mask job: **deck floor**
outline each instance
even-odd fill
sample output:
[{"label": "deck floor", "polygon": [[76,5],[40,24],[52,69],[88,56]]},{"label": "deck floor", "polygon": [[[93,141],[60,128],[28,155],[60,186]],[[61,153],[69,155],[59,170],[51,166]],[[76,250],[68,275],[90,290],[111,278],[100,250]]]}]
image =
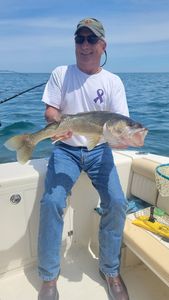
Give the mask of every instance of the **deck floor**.
[{"label": "deck floor", "polygon": [[[105,283],[100,276],[98,272],[98,261],[86,249],[73,249],[75,250],[67,254],[66,258],[63,258],[61,274],[58,281],[58,287],[60,296],[60,300],[83,300],[89,299],[106,300],[108,297]],[[128,267],[122,270],[122,276],[127,285],[130,297],[130,300],[169,300],[169,288],[150,271],[146,266],[142,264],[134,267]],[[38,277],[36,268],[28,268],[23,271],[19,271],[12,274],[6,278],[1,278],[0,283],[0,300],[37,300],[37,296],[41,283]]]}]

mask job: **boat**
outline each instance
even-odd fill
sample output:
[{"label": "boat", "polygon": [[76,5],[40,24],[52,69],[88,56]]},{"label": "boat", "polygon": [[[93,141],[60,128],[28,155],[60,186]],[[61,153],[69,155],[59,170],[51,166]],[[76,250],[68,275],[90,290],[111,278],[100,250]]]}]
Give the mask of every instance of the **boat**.
[{"label": "boat", "polygon": [[[169,221],[169,197],[162,197],[157,188],[155,178],[155,169],[159,164],[169,163],[169,157],[129,150],[116,151],[112,150],[123,190],[128,199],[142,199],[147,206],[139,210],[127,214],[122,246],[121,269],[122,276],[128,288],[130,300],[169,300],[169,240],[147,230],[132,223],[139,215],[150,215],[152,205],[156,207],[165,214],[155,216],[161,223]],[[24,165],[14,162],[0,164],[0,281],[0,300],[37,300],[38,291],[41,285],[37,270],[37,244],[39,212],[39,204],[43,191],[45,174],[49,158],[33,159]],[[108,299],[107,287],[104,281],[100,276],[98,270],[98,229],[100,217],[99,210],[99,197],[85,173],[82,173],[67,200],[68,204],[64,216],[64,228],[62,246],[61,272],[58,281],[58,288],[61,300],[95,299],[100,300]]]}]

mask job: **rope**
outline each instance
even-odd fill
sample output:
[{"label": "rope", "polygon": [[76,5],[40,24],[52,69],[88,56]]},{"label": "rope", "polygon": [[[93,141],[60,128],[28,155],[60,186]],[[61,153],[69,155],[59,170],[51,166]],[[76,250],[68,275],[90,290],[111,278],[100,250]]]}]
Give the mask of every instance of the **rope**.
[{"label": "rope", "polygon": [[6,98],[2,100],[0,100],[0,104],[1,104],[8,101],[21,95],[36,88],[37,88],[46,84],[46,82],[42,83],[33,87],[20,92],[10,97]]},{"label": "rope", "polygon": [[169,163],[165,164],[161,164],[156,167],[155,171],[155,175],[156,185],[159,192],[163,197],[168,197],[169,195]]}]

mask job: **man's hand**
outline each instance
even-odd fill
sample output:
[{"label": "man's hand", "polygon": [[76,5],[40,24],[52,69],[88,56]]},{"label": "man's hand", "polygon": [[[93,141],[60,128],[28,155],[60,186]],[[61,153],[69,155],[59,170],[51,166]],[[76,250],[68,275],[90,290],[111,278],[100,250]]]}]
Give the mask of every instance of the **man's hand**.
[{"label": "man's hand", "polygon": [[68,132],[63,133],[65,134],[60,135],[56,135],[52,137],[52,144],[56,143],[55,142],[68,139],[72,137],[73,133],[72,131],[68,131]]}]

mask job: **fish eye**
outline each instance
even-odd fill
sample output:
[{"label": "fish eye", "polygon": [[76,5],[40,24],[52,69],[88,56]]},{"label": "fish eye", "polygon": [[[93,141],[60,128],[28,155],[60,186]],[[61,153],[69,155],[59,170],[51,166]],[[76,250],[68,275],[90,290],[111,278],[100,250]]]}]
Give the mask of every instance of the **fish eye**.
[{"label": "fish eye", "polygon": [[132,125],[135,129],[142,128],[143,127],[140,123],[136,123]]}]

